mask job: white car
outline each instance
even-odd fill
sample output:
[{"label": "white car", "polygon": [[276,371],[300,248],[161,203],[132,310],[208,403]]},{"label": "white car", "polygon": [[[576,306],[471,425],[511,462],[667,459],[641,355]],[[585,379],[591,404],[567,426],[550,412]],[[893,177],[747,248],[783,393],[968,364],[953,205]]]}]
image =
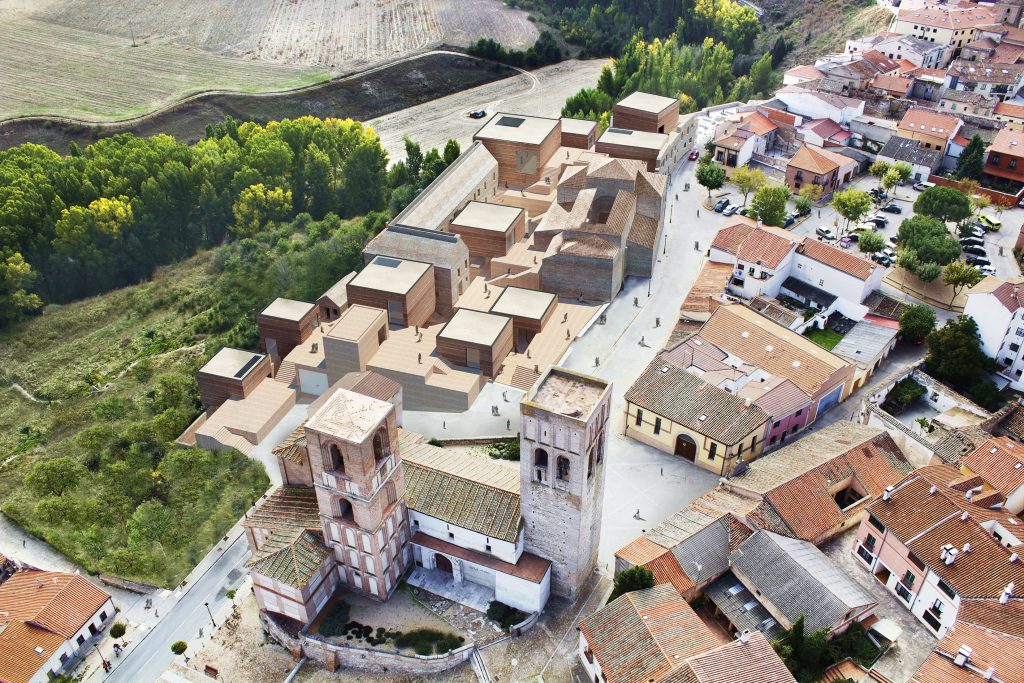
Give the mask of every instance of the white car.
[{"label": "white car", "polygon": [[984,266],[974,266],[984,274],[990,276],[996,276],[996,271],[994,267],[990,265]]},{"label": "white car", "polygon": [[832,229],[827,227],[819,227],[816,231],[817,235],[822,238],[832,240],[836,239],[836,235]]},{"label": "white car", "polygon": [[914,189],[920,191],[934,187],[935,187],[935,184],[930,182],[924,181],[916,183],[913,186]]},{"label": "white car", "polygon": [[894,261],[897,259],[897,254],[895,250],[891,248],[886,248],[879,252]]}]

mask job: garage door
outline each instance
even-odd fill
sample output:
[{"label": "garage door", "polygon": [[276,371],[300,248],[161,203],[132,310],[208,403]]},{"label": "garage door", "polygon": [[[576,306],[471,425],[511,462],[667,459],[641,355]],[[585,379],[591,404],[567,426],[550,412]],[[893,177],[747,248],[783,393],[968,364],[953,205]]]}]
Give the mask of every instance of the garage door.
[{"label": "garage door", "polygon": [[830,408],[838,403],[842,393],[842,384],[820,400],[818,410],[816,415],[816,419],[825,413]]},{"label": "garage door", "polygon": [[328,382],[326,374],[307,370],[299,369],[299,378],[302,392],[308,394],[315,396],[319,396],[328,388]]}]

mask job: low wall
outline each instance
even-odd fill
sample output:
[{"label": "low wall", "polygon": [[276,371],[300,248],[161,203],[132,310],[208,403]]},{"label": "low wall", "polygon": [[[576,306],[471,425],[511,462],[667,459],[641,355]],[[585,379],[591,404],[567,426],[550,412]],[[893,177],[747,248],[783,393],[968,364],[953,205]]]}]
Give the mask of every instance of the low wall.
[{"label": "low wall", "polygon": [[[1018,203],[1024,196],[1024,188],[1017,195],[1013,195],[997,191],[982,187],[980,187],[977,192],[987,196],[992,200],[993,204],[1000,204],[1012,207]],[[939,186],[949,187],[960,190],[960,183],[954,180],[932,174],[927,180]]]},{"label": "low wall", "polygon": [[376,672],[386,671],[417,675],[443,672],[467,662],[471,657],[476,645],[472,642],[446,654],[428,656],[410,655],[360,648],[329,642],[314,635],[301,633],[293,637],[273,619],[261,612],[260,619],[271,636],[280,642],[297,660],[304,656],[321,664],[330,672],[345,668]]}]

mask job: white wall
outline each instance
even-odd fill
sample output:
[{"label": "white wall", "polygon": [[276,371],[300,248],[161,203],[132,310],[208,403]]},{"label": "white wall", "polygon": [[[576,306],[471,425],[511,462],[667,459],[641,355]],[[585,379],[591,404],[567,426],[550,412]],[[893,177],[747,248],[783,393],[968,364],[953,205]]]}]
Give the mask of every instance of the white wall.
[{"label": "white wall", "polygon": [[840,297],[859,304],[866,298],[868,294],[879,287],[884,274],[882,267],[876,267],[869,278],[864,280],[815,260],[797,253],[795,267],[791,274],[798,279]]},{"label": "white wall", "polygon": [[[523,551],[522,536],[522,530],[518,534],[516,543],[490,537],[468,529],[447,523],[437,518],[420,513],[410,508],[410,522],[412,531],[421,531],[427,535],[464,548],[486,554],[511,564],[517,564]],[[454,538],[449,537],[449,533],[454,534]],[[487,550],[488,543],[492,549]]]},{"label": "white wall", "polygon": [[540,612],[544,607],[550,595],[550,581],[551,573],[550,567],[539,584],[507,574],[495,571],[495,598],[499,601],[528,613]]},{"label": "white wall", "polygon": [[[960,598],[951,599],[946,593],[938,588],[938,582],[939,578],[933,571],[929,570],[919,592],[911,611],[923,623],[929,631],[935,633],[940,638],[944,637],[955,622],[960,603]],[[923,613],[931,607],[936,600],[942,601],[943,606],[940,620],[940,629],[936,632],[923,618]]]},{"label": "white wall", "polygon": [[[70,661],[88,642],[93,636],[88,627],[93,624],[97,631],[101,630],[105,621],[100,615],[104,614],[107,620],[112,620],[115,614],[115,610],[112,602],[109,598],[103,605],[82,627],[73,637],[65,641],[52,655],[33,677],[29,679],[31,683],[47,683],[49,679],[48,672],[59,672],[64,665],[60,659],[62,655],[66,655],[65,661]],[[79,645],[77,640],[82,635],[84,645]]]},{"label": "white wall", "polygon": [[588,661],[585,653],[588,646],[587,642],[582,633],[580,633],[578,644],[578,656],[584,668],[588,673],[587,680],[592,681],[598,680],[602,681],[606,680],[601,669],[600,665],[595,656],[593,663]]},{"label": "white wall", "polygon": [[969,294],[964,314],[973,317],[978,325],[984,353],[993,358],[997,358],[1001,347],[1012,323],[1013,315],[991,294],[980,294]]}]

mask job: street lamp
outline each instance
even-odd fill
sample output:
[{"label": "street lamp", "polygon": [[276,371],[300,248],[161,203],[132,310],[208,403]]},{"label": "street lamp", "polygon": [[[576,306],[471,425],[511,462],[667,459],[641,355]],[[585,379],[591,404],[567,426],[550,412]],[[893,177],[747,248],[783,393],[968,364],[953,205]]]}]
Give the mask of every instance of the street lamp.
[{"label": "street lamp", "polygon": [[217,626],[214,619],[208,602],[203,603],[206,607],[208,612],[211,619],[211,622],[214,628],[217,628]]},{"label": "street lamp", "polygon": [[103,655],[101,651],[98,647],[98,644],[94,643],[94,647],[97,652],[100,656],[104,666],[103,667],[105,671],[108,669],[109,663]]}]

